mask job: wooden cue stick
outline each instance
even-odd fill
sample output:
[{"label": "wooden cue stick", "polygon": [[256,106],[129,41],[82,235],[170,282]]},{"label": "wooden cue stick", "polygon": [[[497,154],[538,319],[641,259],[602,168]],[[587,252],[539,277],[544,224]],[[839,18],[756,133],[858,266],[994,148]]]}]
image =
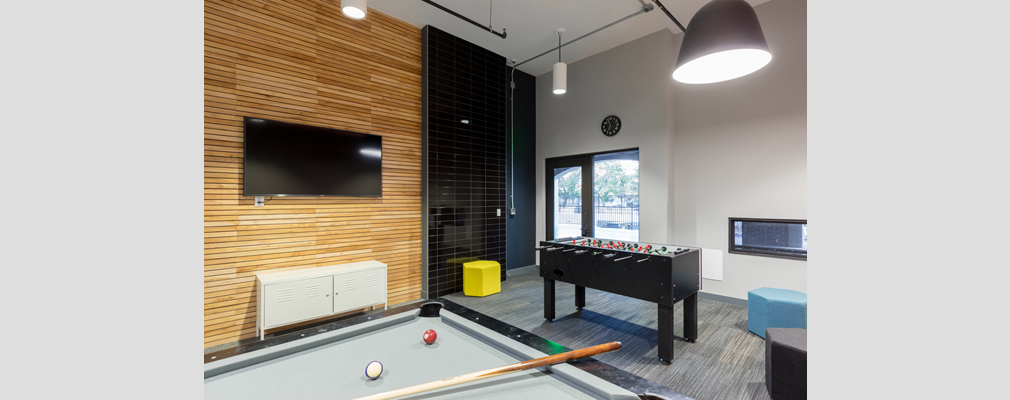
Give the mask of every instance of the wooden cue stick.
[{"label": "wooden cue stick", "polygon": [[620,342],[611,342],[603,344],[540,358],[520,362],[508,365],[422,384],[364,397],[356,400],[378,400],[394,398],[466,383],[534,368],[556,364],[620,349],[622,346]]}]

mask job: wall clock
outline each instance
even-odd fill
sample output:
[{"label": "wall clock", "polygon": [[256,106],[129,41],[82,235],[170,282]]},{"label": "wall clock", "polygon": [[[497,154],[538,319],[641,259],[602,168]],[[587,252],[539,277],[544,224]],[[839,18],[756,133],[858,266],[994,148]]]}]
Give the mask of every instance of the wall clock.
[{"label": "wall clock", "polygon": [[603,121],[601,125],[601,130],[604,135],[609,136],[614,136],[620,131],[621,127],[621,122],[620,118],[615,115],[611,115],[606,117]]}]

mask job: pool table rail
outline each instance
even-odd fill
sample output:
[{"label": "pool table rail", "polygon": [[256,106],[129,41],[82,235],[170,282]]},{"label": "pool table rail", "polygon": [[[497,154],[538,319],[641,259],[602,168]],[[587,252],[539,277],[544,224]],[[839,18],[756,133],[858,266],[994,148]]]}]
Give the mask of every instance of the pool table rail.
[{"label": "pool table rail", "polygon": [[[302,329],[278,333],[267,339],[216,352],[205,354],[205,379],[271,359],[303,351],[355,336],[367,331],[395,325],[417,317],[418,312],[408,313],[431,301],[423,301],[384,310],[377,310],[346,317],[336,321]],[[443,298],[433,299],[442,304],[444,309],[450,313],[445,321],[465,330],[476,329],[471,324],[488,329],[515,342],[502,341],[494,347],[516,357],[534,358],[536,352],[552,355],[573,350],[559,344]],[[693,400],[691,397],[593,358],[585,358],[554,366],[551,371],[566,379],[571,379],[570,373],[580,374],[584,372],[636,394],[643,399]],[[217,363],[225,359],[231,359],[226,363]],[[333,331],[340,331],[335,339]],[[272,348],[269,352],[257,351]]]}]

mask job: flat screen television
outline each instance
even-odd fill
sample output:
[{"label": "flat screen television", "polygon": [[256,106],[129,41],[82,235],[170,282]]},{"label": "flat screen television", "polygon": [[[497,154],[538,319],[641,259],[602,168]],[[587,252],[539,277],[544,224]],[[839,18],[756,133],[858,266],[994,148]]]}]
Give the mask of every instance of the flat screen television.
[{"label": "flat screen television", "polygon": [[249,117],[244,117],[244,196],[360,196],[377,197],[382,195],[381,155],[382,137],[376,135]]}]

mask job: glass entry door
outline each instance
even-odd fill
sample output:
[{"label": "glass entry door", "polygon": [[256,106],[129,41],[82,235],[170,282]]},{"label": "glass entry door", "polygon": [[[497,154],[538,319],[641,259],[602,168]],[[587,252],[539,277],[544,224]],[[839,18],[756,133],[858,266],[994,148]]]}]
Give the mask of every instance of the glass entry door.
[{"label": "glass entry door", "polygon": [[546,159],[547,188],[546,205],[547,240],[581,236],[627,241],[639,241],[639,162],[637,149]]},{"label": "glass entry door", "polygon": [[593,171],[594,237],[623,241],[640,241],[639,212],[639,155],[637,150],[592,155]]},{"label": "glass entry door", "polygon": [[547,240],[580,236],[592,236],[592,209],[591,182],[592,173],[591,161],[580,158],[568,158],[548,159],[546,165],[548,191],[547,202]]}]

